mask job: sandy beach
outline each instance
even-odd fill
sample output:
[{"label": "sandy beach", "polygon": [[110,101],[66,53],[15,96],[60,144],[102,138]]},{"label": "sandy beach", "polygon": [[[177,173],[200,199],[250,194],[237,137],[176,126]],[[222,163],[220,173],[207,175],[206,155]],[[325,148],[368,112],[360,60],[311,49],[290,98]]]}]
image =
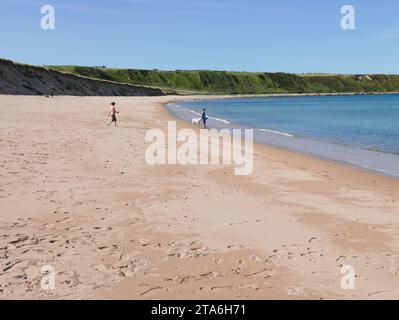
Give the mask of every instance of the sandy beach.
[{"label": "sandy beach", "polygon": [[[2,95],[0,99],[1,110],[0,119],[0,299],[345,299],[399,299],[399,180],[356,169],[351,167],[255,143],[253,175],[236,177],[233,166],[217,165],[179,165],[149,166],[143,156],[148,145],[144,140],[145,133],[152,128],[166,129],[168,120],[174,120],[161,104],[183,97],[58,97],[51,99],[40,97]],[[344,264],[352,266],[356,272],[355,290],[341,289],[341,268]],[[47,291],[41,287],[41,268],[48,265],[55,269],[55,288]],[[108,106],[113,99],[121,111],[119,128],[107,127]],[[187,123],[178,122],[178,128],[192,127]]]}]

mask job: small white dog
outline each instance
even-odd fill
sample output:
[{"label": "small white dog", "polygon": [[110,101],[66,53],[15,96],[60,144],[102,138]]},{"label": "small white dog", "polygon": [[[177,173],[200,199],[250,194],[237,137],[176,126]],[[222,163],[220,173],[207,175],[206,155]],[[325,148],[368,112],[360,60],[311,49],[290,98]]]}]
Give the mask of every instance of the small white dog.
[{"label": "small white dog", "polygon": [[192,121],[192,125],[195,125],[200,126],[201,124],[202,119],[200,118],[193,118]]}]

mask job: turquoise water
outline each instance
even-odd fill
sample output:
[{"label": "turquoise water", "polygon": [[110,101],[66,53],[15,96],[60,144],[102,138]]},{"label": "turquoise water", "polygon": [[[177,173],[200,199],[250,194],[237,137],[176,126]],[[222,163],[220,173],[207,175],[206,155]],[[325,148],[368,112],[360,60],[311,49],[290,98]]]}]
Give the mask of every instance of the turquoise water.
[{"label": "turquoise water", "polygon": [[256,140],[266,143],[305,153],[315,154],[321,157],[349,163],[368,169],[399,177],[399,95],[359,95],[355,96],[336,96],[290,97],[250,98],[210,100],[188,101],[169,105],[168,109],[178,117],[189,121],[205,107],[210,118],[210,126],[217,127],[253,128]]}]

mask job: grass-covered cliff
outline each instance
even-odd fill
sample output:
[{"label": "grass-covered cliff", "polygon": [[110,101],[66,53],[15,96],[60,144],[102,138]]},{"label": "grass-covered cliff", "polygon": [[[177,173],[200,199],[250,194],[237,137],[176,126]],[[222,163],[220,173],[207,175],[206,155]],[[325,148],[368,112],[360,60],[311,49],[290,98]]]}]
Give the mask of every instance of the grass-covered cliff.
[{"label": "grass-covered cliff", "polygon": [[0,59],[0,94],[21,95],[49,95],[53,89],[56,95],[98,96],[151,96],[164,95],[160,89],[143,86],[138,86],[130,84],[124,84],[117,81],[108,81],[111,79],[94,78],[90,78],[75,74],[68,74],[41,67],[15,63],[8,60]]},{"label": "grass-covered cliff", "polygon": [[399,75],[344,75],[310,74],[302,75],[282,73],[260,73],[213,71],[169,71],[126,69],[116,69],[101,67],[57,66],[51,66],[50,69],[88,77],[132,84],[158,87],[166,91],[175,91],[182,93],[227,94],[256,94],[279,93],[339,93],[346,92],[350,93],[371,92],[399,92]]},{"label": "grass-covered cliff", "polygon": [[124,69],[116,69],[100,67],[59,66],[39,67],[15,63],[11,61],[0,59],[0,94],[49,94],[49,87],[55,87],[56,94],[71,95],[161,95],[165,93],[173,93],[188,94],[192,93],[207,94],[234,94],[307,93],[342,93],[399,92],[399,75],[339,75],[315,74],[259,73],[215,71],[171,71]]}]

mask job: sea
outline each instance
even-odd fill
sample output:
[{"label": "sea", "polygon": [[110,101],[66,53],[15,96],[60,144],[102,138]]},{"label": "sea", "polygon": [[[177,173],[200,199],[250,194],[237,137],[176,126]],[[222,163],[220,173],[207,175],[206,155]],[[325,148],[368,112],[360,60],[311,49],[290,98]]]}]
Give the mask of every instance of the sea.
[{"label": "sea", "polygon": [[209,117],[209,126],[217,129],[226,128],[250,128],[254,129],[254,137],[256,141],[298,152],[345,163],[393,177],[399,178],[399,94],[381,94],[377,95],[317,96],[291,96],[240,98],[187,100],[168,104],[167,108],[174,116],[191,124],[191,118],[198,118],[204,107]]}]

